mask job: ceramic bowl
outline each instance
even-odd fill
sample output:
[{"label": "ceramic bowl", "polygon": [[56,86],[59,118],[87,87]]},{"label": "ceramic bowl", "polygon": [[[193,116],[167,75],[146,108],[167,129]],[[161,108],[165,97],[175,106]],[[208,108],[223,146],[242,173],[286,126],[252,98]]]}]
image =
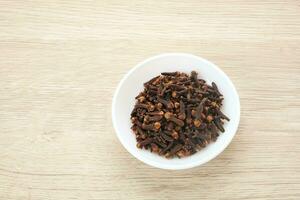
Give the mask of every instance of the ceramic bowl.
[{"label": "ceramic bowl", "polygon": [[[115,130],[120,141],[130,154],[141,161],[151,166],[163,169],[177,170],[191,168],[204,164],[217,156],[227,147],[232,140],[238,128],[240,116],[240,103],[238,94],[233,84],[227,75],[218,67],[214,64],[198,56],[182,53],[168,53],[149,58],[132,68],[124,77],[119,84],[114,95],[112,105],[112,119]],[[158,75],[162,72],[171,72],[178,71],[190,74],[193,69],[198,73],[199,78],[205,79],[209,85],[212,81],[216,83],[220,91],[224,97],[222,112],[230,118],[230,121],[224,123],[225,132],[220,134],[216,142],[212,142],[208,146],[196,153],[188,157],[180,158],[166,159],[166,158],[150,152],[150,151],[137,148],[135,136],[131,128],[130,114],[135,104],[135,98],[143,89],[143,83]]]}]

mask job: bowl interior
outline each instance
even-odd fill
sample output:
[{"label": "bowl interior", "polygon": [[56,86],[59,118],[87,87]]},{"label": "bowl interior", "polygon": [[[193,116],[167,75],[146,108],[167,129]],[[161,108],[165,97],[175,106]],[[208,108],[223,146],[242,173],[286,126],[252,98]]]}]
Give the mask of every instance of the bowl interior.
[{"label": "bowl interior", "polygon": [[[155,167],[166,169],[184,169],[194,167],[210,160],[215,157],[225,149],[232,139],[238,127],[240,114],[240,105],[238,95],[234,86],[226,74],[213,64],[199,57],[188,54],[175,54],[165,54],[153,57],[139,64],[128,73],[119,84],[113,100],[112,111],[113,123],[118,137],[125,148],[134,156],[145,163]],[[213,81],[216,83],[220,91],[224,96],[222,111],[230,118],[230,122],[225,122],[224,126],[225,132],[220,134],[216,142],[210,144],[205,148],[193,155],[185,158],[181,158],[167,159],[146,150],[142,150],[137,148],[134,134],[131,129],[130,115],[135,103],[135,98],[143,89],[143,83],[158,75],[162,72],[171,72],[176,71],[185,72],[189,74],[193,69],[199,73],[199,77],[207,81],[209,84]]]}]

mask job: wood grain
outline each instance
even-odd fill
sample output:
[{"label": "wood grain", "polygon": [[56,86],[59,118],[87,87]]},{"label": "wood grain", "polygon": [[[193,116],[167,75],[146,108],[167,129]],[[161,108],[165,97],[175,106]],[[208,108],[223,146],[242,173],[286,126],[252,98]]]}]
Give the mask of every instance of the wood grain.
[{"label": "wood grain", "polygon": [[[76,199],[104,200],[117,199],[232,199],[300,199],[300,13],[300,2],[295,0],[245,1],[238,0],[222,1],[52,1],[0,1],[0,171],[0,199],[6,200],[43,199],[67,200]],[[201,167],[182,171],[168,171],[151,168],[134,159],[120,144],[112,127],[111,116],[111,100],[115,89],[122,76],[137,63],[150,56],[165,52],[189,52],[206,58],[217,64],[229,75],[236,86],[241,99],[241,120],[238,132],[230,146],[217,158]]]}]

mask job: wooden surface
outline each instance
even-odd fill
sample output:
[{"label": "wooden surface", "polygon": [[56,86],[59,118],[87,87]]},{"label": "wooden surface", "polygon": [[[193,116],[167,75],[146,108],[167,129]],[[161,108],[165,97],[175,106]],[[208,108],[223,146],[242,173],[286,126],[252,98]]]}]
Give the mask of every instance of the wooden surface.
[{"label": "wooden surface", "polygon": [[[281,1],[134,1],[0,1],[0,200],[45,199],[61,200],[88,199],[93,200],[128,199],[137,200],[166,199],[300,199],[300,2],[295,0]],[[201,167],[183,171],[164,171],[147,166],[132,157],[120,144],[112,127],[111,116],[111,101],[116,86],[125,73],[136,64],[146,58],[163,52],[188,52],[207,58],[221,67],[230,77],[236,86],[241,100],[241,122],[236,136],[228,148],[217,158]]]}]

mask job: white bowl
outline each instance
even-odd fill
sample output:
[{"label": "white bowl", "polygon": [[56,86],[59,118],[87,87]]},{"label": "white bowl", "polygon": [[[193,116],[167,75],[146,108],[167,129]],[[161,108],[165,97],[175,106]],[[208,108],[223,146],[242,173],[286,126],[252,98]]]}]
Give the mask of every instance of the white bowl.
[{"label": "white bowl", "polygon": [[[175,170],[191,168],[205,163],[214,158],[224,150],[229,145],[237,130],[240,117],[240,106],[239,97],[233,84],[226,74],[214,64],[200,57],[189,54],[181,53],[168,53],[152,57],[140,63],[128,72],[119,84],[113,98],[112,107],[112,121],[118,137],[123,146],[135,157],[141,161],[147,164],[158,168]],[[210,144],[200,151],[191,156],[184,158],[180,158],[167,159],[151,152],[147,150],[143,150],[136,147],[136,141],[135,136],[131,129],[130,115],[135,103],[135,98],[143,89],[143,83],[158,75],[162,72],[170,72],[177,71],[189,73],[193,70],[197,71],[199,73],[199,77],[205,80],[209,83],[213,81],[216,83],[220,91],[224,96],[222,111],[230,118],[230,122],[225,122],[224,126],[225,132],[220,134],[216,142]]]}]

